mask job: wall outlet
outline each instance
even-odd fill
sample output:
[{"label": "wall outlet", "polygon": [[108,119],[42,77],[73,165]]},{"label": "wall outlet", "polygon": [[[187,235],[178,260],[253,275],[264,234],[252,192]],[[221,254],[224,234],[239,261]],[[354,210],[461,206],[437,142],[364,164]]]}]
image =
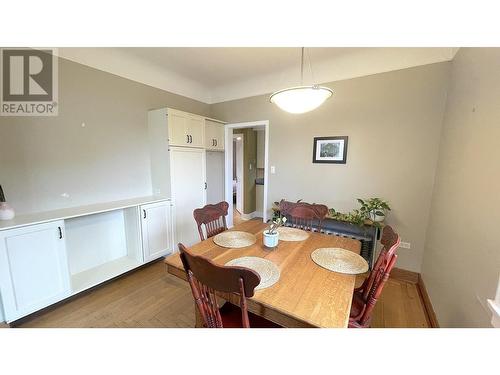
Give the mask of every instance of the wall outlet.
[{"label": "wall outlet", "polygon": [[276,172],[275,166],[271,166],[270,169],[271,174],[275,174]]},{"label": "wall outlet", "polygon": [[399,248],[410,249],[411,247],[411,243],[407,242],[400,242]]}]

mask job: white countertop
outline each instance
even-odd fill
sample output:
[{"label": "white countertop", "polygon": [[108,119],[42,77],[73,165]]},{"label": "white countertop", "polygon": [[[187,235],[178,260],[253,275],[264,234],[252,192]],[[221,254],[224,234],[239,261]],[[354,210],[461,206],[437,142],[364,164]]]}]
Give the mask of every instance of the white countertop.
[{"label": "white countertop", "polygon": [[67,219],[110,211],[152,203],[169,200],[170,198],[158,196],[147,196],[124,200],[87,205],[42,212],[20,215],[11,220],[4,221],[0,220],[0,231],[25,226],[44,223],[57,220]]}]

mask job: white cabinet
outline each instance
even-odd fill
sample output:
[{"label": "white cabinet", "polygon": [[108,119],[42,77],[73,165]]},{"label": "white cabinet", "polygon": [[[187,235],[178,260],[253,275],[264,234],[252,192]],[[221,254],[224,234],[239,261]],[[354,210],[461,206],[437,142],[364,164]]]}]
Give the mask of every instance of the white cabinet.
[{"label": "white cabinet", "polygon": [[200,148],[205,148],[205,119],[200,116],[172,109],[168,109],[168,130],[169,144],[172,146],[176,146]]},{"label": "white cabinet", "polygon": [[174,250],[173,231],[173,227],[171,211],[172,208],[170,202],[159,202],[141,206],[141,217],[142,237],[144,257],[144,261],[148,262],[173,252]]},{"label": "white cabinet", "polygon": [[220,151],[224,151],[224,125],[218,122],[213,121],[206,118],[205,123],[205,147],[207,150]]},{"label": "white cabinet", "polygon": [[193,215],[193,210],[202,207],[206,204],[206,157],[205,150],[182,147],[171,147],[170,156],[171,190],[176,209],[175,221],[176,233],[176,243],[180,242],[187,246],[190,246],[200,241],[197,228]]},{"label": "white cabinet", "polygon": [[0,289],[6,320],[11,321],[45,307],[70,295],[70,279],[67,260],[64,233],[64,221],[60,220],[48,223],[13,229],[0,232]]}]

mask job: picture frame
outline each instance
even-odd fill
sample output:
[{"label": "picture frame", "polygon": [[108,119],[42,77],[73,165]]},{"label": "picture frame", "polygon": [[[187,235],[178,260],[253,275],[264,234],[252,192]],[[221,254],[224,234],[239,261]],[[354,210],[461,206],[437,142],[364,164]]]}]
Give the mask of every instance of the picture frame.
[{"label": "picture frame", "polygon": [[314,137],[313,146],[313,163],[343,164],[346,164],[347,156],[348,140],[348,136],[329,136],[327,137]]}]

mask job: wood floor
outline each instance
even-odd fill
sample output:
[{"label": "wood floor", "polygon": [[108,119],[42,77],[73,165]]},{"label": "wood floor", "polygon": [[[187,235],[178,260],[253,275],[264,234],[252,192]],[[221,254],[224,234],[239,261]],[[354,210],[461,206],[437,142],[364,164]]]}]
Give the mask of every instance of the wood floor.
[{"label": "wood floor", "polygon": [[[163,261],[158,261],[64,303],[27,319],[15,326],[22,327],[194,327],[194,306],[190,290],[187,283],[167,273]],[[398,280],[390,279],[387,283],[381,298],[376,306],[372,327],[429,327],[427,317],[416,285]]]}]

